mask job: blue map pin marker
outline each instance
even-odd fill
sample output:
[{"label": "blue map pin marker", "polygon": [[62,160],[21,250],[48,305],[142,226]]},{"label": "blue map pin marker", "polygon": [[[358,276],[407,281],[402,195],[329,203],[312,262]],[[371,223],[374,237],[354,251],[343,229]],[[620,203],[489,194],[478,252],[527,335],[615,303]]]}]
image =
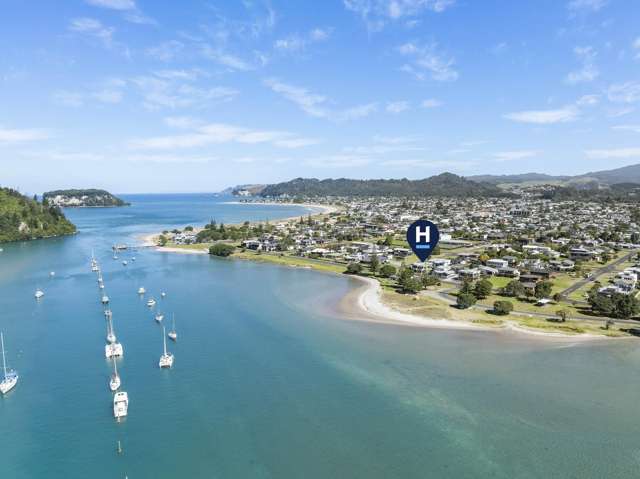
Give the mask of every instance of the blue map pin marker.
[{"label": "blue map pin marker", "polygon": [[439,240],[439,230],[435,224],[426,220],[417,220],[408,227],[406,238],[409,245],[417,257],[423,262],[431,255]]}]

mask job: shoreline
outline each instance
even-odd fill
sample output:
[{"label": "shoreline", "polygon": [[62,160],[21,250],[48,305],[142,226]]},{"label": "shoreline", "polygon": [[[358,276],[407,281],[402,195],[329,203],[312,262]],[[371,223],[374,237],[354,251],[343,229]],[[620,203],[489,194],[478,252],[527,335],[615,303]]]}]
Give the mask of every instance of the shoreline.
[{"label": "shoreline", "polygon": [[[298,204],[290,203],[266,202],[250,202],[230,201],[221,203],[222,204],[251,205],[274,205],[287,206],[291,205],[306,208],[313,208],[321,210],[316,212],[307,212],[313,216],[317,215],[328,214],[339,211],[339,207],[332,205],[327,205],[311,203]],[[139,235],[135,238],[143,243],[139,246],[146,247],[155,247],[160,251],[182,253],[195,252],[197,251],[187,251],[180,248],[165,247],[161,247],[156,244],[155,239],[162,234],[161,231],[147,234]],[[299,219],[301,215],[272,219],[273,224],[279,224]],[[263,219],[262,220],[252,221],[249,224],[257,224],[264,223]],[[230,223],[229,226],[239,226],[243,223]],[[194,232],[196,233],[204,229],[194,227]]]},{"label": "shoreline", "polygon": [[560,332],[552,332],[537,330],[518,325],[511,321],[506,320],[503,325],[493,327],[484,325],[476,324],[466,320],[438,319],[414,315],[395,310],[386,304],[380,297],[381,289],[380,283],[375,279],[358,276],[351,276],[361,282],[362,286],[347,294],[340,302],[338,310],[346,319],[375,322],[379,323],[439,329],[477,331],[499,333],[510,333],[528,337],[532,339],[554,340],[575,342],[608,340],[609,339],[630,339],[624,337],[616,338],[598,334],[584,333],[572,334]]},{"label": "shoreline", "polygon": [[[493,326],[485,324],[479,324],[467,319],[440,319],[412,314],[398,310],[385,303],[381,296],[382,286],[376,279],[354,275],[349,276],[362,284],[348,293],[334,307],[341,319],[393,325],[438,329],[458,330],[512,334],[535,339],[577,342],[611,339],[623,339],[604,335],[587,332],[573,334],[564,332],[539,330],[523,326],[512,320],[502,319],[502,324]],[[207,248],[184,248],[172,246],[158,246],[154,240],[160,233],[153,233],[141,237],[144,246],[153,246],[156,252],[200,255],[208,254]],[[334,206],[305,203],[298,206],[321,209],[323,211],[311,214],[318,215],[339,211],[339,207]],[[275,225],[300,218],[296,216],[272,220]],[[336,272],[319,270],[310,265],[304,267],[322,273],[339,274]],[[236,258],[232,254],[231,259],[255,260],[246,257]],[[284,203],[268,202],[255,203],[281,205]],[[239,202],[227,202],[227,204],[252,204]],[[263,221],[255,221],[251,224],[259,224]],[[203,228],[194,228],[195,233]],[[281,266],[295,267],[281,264]]]}]

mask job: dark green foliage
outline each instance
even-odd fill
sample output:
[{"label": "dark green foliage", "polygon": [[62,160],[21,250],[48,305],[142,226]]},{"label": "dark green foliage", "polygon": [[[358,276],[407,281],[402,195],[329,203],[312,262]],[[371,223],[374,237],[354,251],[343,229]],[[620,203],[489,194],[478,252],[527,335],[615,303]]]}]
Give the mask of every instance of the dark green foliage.
[{"label": "dark green foliage", "polygon": [[493,307],[493,313],[497,315],[506,315],[513,311],[513,304],[509,301],[503,300],[499,300],[494,302]]},{"label": "dark green foliage", "polygon": [[506,286],[502,288],[502,295],[509,297],[519,297],[524,295],[525,289],[523,285],[517,280],[511,280]]},{"label": "dark green foliage", "polygon": [[477,298],[482,299],[486,298],[491,294],[492,290],[492,283],[487,279],[480,279],[476,284],[474,288],[474,294]]},{"label": "dark green foliage", "polygon": [[473,294],[469,293],[459,293],[457,297],[457,306],[461,309],[466,309],[472,306],[476,303],[477,299]]},{"label": "dark green foliage", "polygon": [[380,275],[386,278],[388,278],[396,274],[397,270],[395,269],[397,268],[390,264],[384,264],[380,269]]},{"label": "dark green foliage", "polygon": [[0,242],[6,242],[41,238],[71,234],[75,233],[76,229],[74,225],[67,220],[60,208],[39,203],[35,200],[25,197],[17,191],[7,188],[0,188]]},{"label": "dark green foliage", "polygon": [[398,179],[382,180],[327,179],[323,180],[299,178],[286,182],[267,186],[260,192],[261,196],[277,197],[282,195],[311,197],[318,196],[367,196],[424,197],[428,196],[455,197],[502,197],[510,195],[492,185],[478,183],[450,173],[444,173],[421,180]]},{"label": "dark green foliage", "polygon": [[435,286],[440,284],[440,280],[435,276],[431,274],[426,274],[422,276],[421,280],[423,287]]},{"label": "dark green foliage", "polygon": [[620,293],[615,293],[608,295],[598,293],[598,286],[594,285],[588,294],[588,300],[593,311],[600,315],[623,319],[627,319],[637,315],[640,311],[640,302],[632,295],[628,295]]},{"label": "dark green foliage", "polygon": [[66,190],[56,190],[47,192],[43,194],[43,202],[60,195],[70,198],[72,197],[80,199],[84,196],[88,197],[83,200],[82,206],[101,207],[123,206],[127,206],[130,204],[104,190],[98,189],[68,189]]},{"label": "dark green foliage", "polygon": [[209,254],[217,256],[226,257],[230,256],[235,250],[235,248],[233,245],[222,243],[217,243],[210,246],[209,250]]},{"label": "dark green foliage", "polygon": [[539,299],[546,298],[550,296],[552,291],[552,283],[548,281],[543,281],[537,283],[535,287],[535,291],[534,293],[535,297]]},{"label": "dark green foliage", "polygon": [[362,272],[362,265],[359,263],[349,263],[347,267],[346,273],[349,274],[358,274]]}]

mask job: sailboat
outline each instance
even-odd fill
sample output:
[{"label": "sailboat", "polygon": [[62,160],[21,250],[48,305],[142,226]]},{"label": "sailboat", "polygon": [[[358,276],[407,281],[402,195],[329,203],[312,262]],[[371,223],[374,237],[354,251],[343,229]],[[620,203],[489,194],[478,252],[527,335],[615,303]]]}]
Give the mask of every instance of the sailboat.
[{"label": "sailboat", "polygon": [[159,368],[171,368],[173,364],[174,358],[173,354],[167,352],[166,343],[165,328],[163,325],[163,353],[159,361]]},{"label": "sailboat", "polygon": [[147,306],[150,307],[151,307],[155,306],[156,302],[155,299],[151,298],[147,301]]},{"label": "sailboat", "polygon": [[99,269],[97,261],[95,258],[93,249],[92,248],[91,263],[91,271],[95,272],[99,271]]},{"label": "sailboat", "polygon": [[164,319],[164,315],[160,312],[158,312],[155,316],[155,321],[159,323],[160,322]]},{"label": "sailboat", "polygon": [[108,343],[112,344],[116,342],[116,336],[113,329],[112,319],[112,315],[110,313],[107,318],[108,321],[107,326],[108,330],[106,338]]},{"label": "sailboat", "polygon": [[40,289],[38,288],[35,293],[34,295],[36,299],[39,299],[43,297],[44,296],[44,292]]},{"label": "sailboat", "polygon": [[176,342],[177,338],[177,333],[175,327],[175,314],[173,314],[172,317],[172,330],[170,330],[168,334],[167,334],[169,338]]},{"label": "sailboat", "polygon": [[140,287],[138,290],[138,294],[140,295],[144,295],[146,292],[145,288],[144,287]]},{"label": "sailboat", "polygon": [[3,379],[0,383],[0,391],[3,395],[7,393],[16,386],[19,377],[16,371],[12,370],[7,370],[4,346],[3,333],[0,333],[0,340],[2,352],[3,368],[4,375]]},{"label": "sailboat", "polygon": [[114,372],[111,376],[109,384],[110,390],[114,392],[118,390],[121,384],[121,381],[117,371],[117,369],[115,357],[112,358],[113,362]]}]

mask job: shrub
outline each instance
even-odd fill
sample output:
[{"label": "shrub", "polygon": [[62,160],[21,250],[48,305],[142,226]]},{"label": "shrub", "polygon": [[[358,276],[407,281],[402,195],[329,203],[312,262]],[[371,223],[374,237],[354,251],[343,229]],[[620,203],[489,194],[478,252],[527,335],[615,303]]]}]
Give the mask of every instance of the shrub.
[{"label": "shrub", "polygon": [[497,315],[506,315],[513,311],[513,305],[510,301],[504,300],[499,300],[494,302],[493,307],[493,313]]},{"label": "shrub", "polygon": [[476,303],[476,298],[473,294],[467,293],[459,293],[457,297],[457,306],[461,309],[466,309],[472,306]]},{"label": "shrub", "polygon": [[235,247],[229,244],[221,243],[217,243],[209,247],[209,254],[222,257],[227,257],[231,255],[234,251]]},{"label": "shrub", "polygon": [[359,263],[349,263],[347,267],[346,272],[348,274],[357,274],[361,273],[362,269],[362,265]]}]

